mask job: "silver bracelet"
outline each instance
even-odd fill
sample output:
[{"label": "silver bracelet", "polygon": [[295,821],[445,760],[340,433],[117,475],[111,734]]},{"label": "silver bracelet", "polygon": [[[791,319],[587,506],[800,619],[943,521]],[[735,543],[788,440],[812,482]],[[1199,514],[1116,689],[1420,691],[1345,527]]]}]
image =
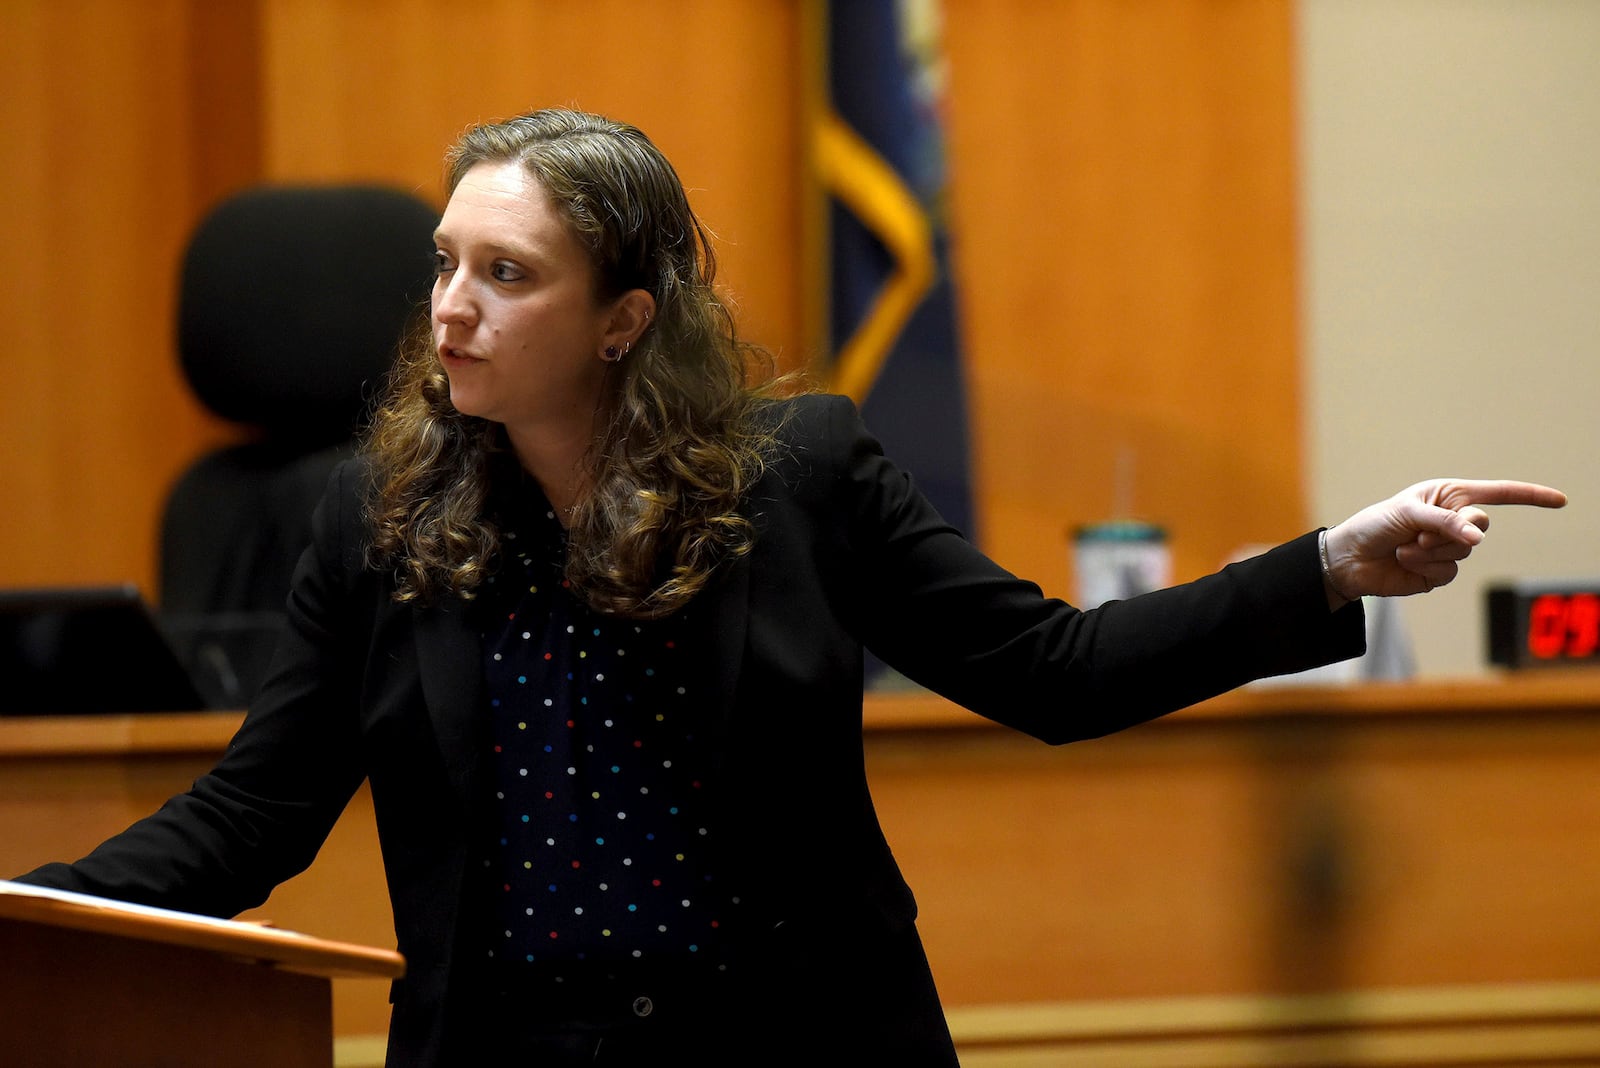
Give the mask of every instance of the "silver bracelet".
[{"label": "silver bracelet", "polygon": [[1338,596],[1347,602],[1357,599],[1347,596],[1339,587],[1332,576],[1327,544],[1327,528],[1319,529],[1318,542],[1318,549],[1322,574],[1329,588]]}]

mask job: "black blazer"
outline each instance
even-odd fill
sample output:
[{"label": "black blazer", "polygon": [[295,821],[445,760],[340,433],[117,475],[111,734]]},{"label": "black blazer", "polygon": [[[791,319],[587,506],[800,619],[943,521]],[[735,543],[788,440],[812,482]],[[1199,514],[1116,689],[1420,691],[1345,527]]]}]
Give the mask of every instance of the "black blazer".
[{"label": "black blazer", "polygon": [[[817,395],[774,405],[782,444],[746,501],[759,532],[752,553],[730,563],[684,614],[719,723],[715,802],[756,931],[747,956],[811,1002],[804,1018],[852,1029],[900,1014],[884,1032],[927,1030],[946,1047],[940,1010],[912,926],[916,908],[873,814],[864,771],[861,727],[863,646],[914,680],[978,713],[1054,744],[1105,735],[1263,676],[1299,670],[1361,653],[1365,635],[1360,605],[1328,612],[1313,534],[1195,582],[1082,613],[996,566],[947,526],[865,432],[848,400]],[[222,916],[262,903],[275,885],[306,868],[361,779],[370,780],[398,939],[409,973],[395,986],[390,1064],[436,1064],[449,1048],[470,828],[485,826],[489,775],[478,634],[465,601],[420,608],[393,603],[391,577],[364,566],[363,468],[349,463],[335,473],[289,597],[289,627],[261,693],[219,764],[190,790],[72,866],[48,865],[25,878],[74,890]],[[888,1011],[887,974],[907,976],[906,1004]]]}]

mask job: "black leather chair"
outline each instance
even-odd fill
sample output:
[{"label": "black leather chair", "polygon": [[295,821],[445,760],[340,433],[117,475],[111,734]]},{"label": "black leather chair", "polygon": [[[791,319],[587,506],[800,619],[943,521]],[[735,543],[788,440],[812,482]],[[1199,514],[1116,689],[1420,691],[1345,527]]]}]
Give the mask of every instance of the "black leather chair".
[{"label": "black leather chair", "polygon": [[406,331],[422,322],[430,281],[436,210],[411,194],[376,186],[263,186],[229,197],[202,221],[191,240],[182,269],[177,330],[180,361],[194,393],[213,412],[248,429],[246,441],[203,455],[179,478],[167,501],[161,527],[159,609],[164,627],[210,705],[237,708],[253,694],[279,623],[295,561],[308,541],[310,515],[334,466],[348,455]]}]

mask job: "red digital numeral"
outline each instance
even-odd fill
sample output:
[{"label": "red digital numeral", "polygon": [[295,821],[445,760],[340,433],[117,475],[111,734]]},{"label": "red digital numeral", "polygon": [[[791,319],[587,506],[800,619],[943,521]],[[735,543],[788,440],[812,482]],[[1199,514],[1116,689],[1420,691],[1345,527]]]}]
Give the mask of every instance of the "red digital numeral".
[{"label": "red digital numeral", "polygon": [[1565,644],[1566,624],[1566,597],[1556,594],[1543,594],[1534,599],[1528,611],[1528,649],[1533,657],[1544,660],[1553,659],[1559,656]]},{"label": "red digital numeral", "polygon": [[1568,640],[1565,652],[1567,657],[1580,659],[1592,656],[1600,645],[1600,598],[1593,594],[1584,593],[1571,596],[1568,600]]},{"label": "red digital numeral", "polygon": [[1548,660],[1560,658],[1587,659],[1600,649],[1600,595],[1585,593],[1568,596],[1554,593],[1537,596],[1529,607],[1527,645],[1531,655],[1537,659]]}]

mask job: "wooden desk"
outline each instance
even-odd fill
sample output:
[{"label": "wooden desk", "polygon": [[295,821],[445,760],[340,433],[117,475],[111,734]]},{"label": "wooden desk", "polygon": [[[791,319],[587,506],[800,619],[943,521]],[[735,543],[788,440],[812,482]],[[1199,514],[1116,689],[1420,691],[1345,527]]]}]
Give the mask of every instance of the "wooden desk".
[{"label": "wooden desk", "polygon": [[940,702],[900,698],[874,703],[869,751],[874,801],[922,908],[921,926],[944,993],[950,1004],[1346,990],[1457,984],[1600,979],[1600,794],[1600,673],[1561,674],[1473,681],[1318,689],[1250,688],[1121,735],[1053,750],[1001,731],[969,726],[973,718]]},{"label": "wooden desk", "polygon": [[[1020,738],[930,696],[873,696],[865,713],[868,762],[876,808],[922,906],[922,930],[946,1001],[954,1006],[1576,981],[1600,976],[1600,673],[1563,673],[1530,677],[1351,688],[1245,690],[1112,738],[1055,749]],[[239,719],[236,713],[48,720],[0,720],[0,874],[80,854],[186,785],[214,760]],[[259,914],[307,933],[374,946],[394,942],[368,796],[361,793],[310,871],[282,887]],[[335,1033],[378,1033],[387,1025],[386,991],[381,983],[336,981]]]}]

